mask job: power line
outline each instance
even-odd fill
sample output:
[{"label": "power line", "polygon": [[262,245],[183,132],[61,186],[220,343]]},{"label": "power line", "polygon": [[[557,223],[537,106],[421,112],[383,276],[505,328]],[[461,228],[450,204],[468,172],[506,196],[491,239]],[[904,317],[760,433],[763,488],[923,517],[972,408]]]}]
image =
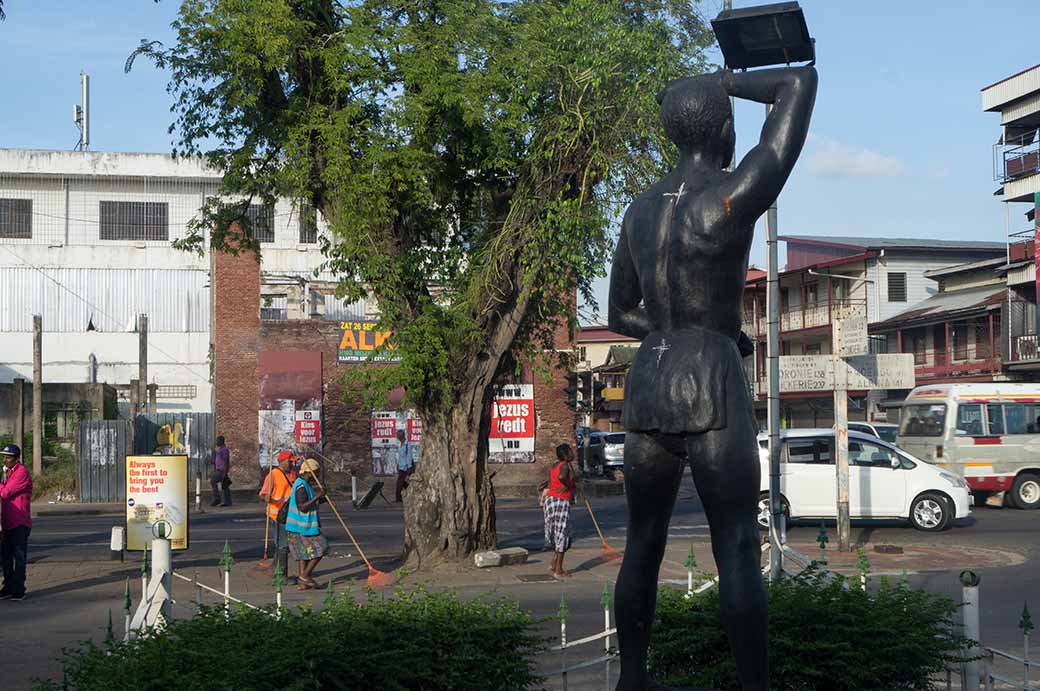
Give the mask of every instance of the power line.
[{"label": "power line", "polygon": [[[117,327],[121,326],[118,320],[100,308],[83,296],[77,293],[50,275],[43,269],[29,262],[12,250],[6,245],[0,244],[0,248],[4,249],[26,267],[34,270],[56,285],[84,303],[98,314],[108,319]],[[170,359],[171,363],[182,367],[198,379],[208,384],[210,383],[209,377],[201,375],[189,365],[178,360],[171,354],[153,342],[149,346]]]}]

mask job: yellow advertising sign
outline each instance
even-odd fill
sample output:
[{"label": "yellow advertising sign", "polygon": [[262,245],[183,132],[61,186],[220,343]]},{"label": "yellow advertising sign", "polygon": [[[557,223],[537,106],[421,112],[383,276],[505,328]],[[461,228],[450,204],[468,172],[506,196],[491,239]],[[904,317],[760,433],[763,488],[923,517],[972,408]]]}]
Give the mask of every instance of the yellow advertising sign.
[{"label": "yellow advertising sign", "polygon": [[391,338],[391,332],[376,330],[376,324],[372,322],[341,322],[340,327],[342,331],[338,357],[338,362],[349,363],[374,362],[379,363],[395,363],[400,361],[400,354],[395,352],[396,347]]},{"label": "yellow advertising sign", "polygon": [[163,536],[169,539],[173,550],[183,550],[188,548],[188,457],[183,455],[126,456],[126,538],[128,550],[143,550],[155,538]]}]

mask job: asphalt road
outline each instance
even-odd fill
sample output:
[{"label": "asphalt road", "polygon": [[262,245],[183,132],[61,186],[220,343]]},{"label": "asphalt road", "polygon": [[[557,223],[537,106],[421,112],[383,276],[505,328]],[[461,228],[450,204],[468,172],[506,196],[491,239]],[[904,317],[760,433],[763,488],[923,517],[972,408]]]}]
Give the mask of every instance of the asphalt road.
[{"label": "asphalt road", "polygon": [[[85,574],[80,581],[34,590],[24,603],[0,603],[0,669],[15,658],[22,662],[18,676],[0,683],[4,688],[23,688],[30,676],[61,673],[54,659],[64,645],[100,635],[108,610],[115,607],[118,631],[119,601],[125,575],[139,588],[136,562],[128,562],[116,578],[93,578],[90,570],[109,566],[109,533],[119,519],[114,516],[45,516],[35,519],[30,545],[30,560],[35,568]],[[937,534],[923,534],[900,522],[855,523],[853,529],[854,540],[903,545],[926,544],[958,548],[975,547],[1013,551],[1026,557],[1022,565],[979,570],[982,577],[983,639],[986,645],[1020,651],[1021,637],[1017,625],[1024,600],[1032,598],[1032,610],[1040,612],[1037,572],[1040,542],[1040,512],[977,508],[972,517],[958,522],[951,530]],[[177,566],[205,569],[215,565],[227,540],[239,565],[251,564],[262,556],[264,521],[259,504],[212,509],[191,518],[191,551],[176,556]],[[516,598],[538,618],[554,614],[564,594],[571,606],[573,630],[589,634],[602,627],[602,612],[598,607],[601,588],[579,580],[562,584],[508,582],[495,589]],[[378,568],[392,569],[402,545],[402,511],[399,505],[374,504],[368,511],[353,511],[343,499],[344,517]],[[542,515],[534,500],[500,500],[497,508],[500,545],[542,549]],[[708,525],[690,481],[684,483],[669,532],[670,544],[705,543],[709,540]],[[609,542],[620,550],[624,548],[625,509],[623,496],[594,499],[597,519]],[[341,557],[335,578],[362,578],[365,572],[353,548],[331,514],[323,516],[333,551]],[[954,571],[938,569],[913,575],[913,584],[960,599],[960,587]],[[600,543],[588,513],[580,509],[574,512],[575,547],[596,548]],[[788,533],[792,541],[811,542],[819,530],[819,524],[793,526]],[[488,589],[487,585],[460,587],[462,595],[475,595]],[[601,572],[604,582],[612,581],[615,572]],[[15,607],[19,608],[18,620],[10,618]],[[580,688],[579,679],[572,679],[572,688]]]}]

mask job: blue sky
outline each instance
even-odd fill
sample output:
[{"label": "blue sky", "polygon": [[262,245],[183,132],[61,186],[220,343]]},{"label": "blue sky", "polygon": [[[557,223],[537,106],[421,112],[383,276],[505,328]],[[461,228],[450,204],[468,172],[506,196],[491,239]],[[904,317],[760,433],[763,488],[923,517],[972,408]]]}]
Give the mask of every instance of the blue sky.
[{"label": "blue sky", "polygon": [[[780,233],[1003,240],[1003,211],[993,196],[991,146],[999,136],[999,116],[980,112],[980,88],[1039,62],[1035,44],[1023,33],[1040,15],[1035,0],[994,0],[988,2],[801,0],[811,32],[816,37],[820,88],[809,141],[779,204]],[[5,97],[0,103],[0,147],[71,149],[79,136],[71,120],[71,106],[79,100],[79,70],[88,71],[92,81],[92,150],[169,152],[170,97],[165,93],[166,76],[142,61],[128,76],[123,73],[124,59],[142,38],[170,40],[169,24],[179,7],[176,1],[125,0],[73,3],[50,0],[6,0],[7,21],[0,25],[0,81]],[[756,141],[763,117],[760,104],[737,104],[738,156]],[[764,238],[759,231],[751,260],[764,264]],[[721,0],[704,2],[705,14],[712,17],[721,7]],[[1026,228],[1018,212],[1012,216],[1013,231]],[[605,282],[597,292],[605,303]],[[735,0],[737,8],[754,3]]]}]

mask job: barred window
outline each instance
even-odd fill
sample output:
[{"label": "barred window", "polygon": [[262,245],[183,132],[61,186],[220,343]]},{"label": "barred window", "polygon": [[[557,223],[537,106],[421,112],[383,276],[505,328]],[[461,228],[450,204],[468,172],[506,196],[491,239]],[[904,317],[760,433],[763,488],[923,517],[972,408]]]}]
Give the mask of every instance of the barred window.
[{"label": "barred window", "polygon": [[7,239],[31,239],[32,219],[32,199],[10,199],[0,198],[0,238]]},{"label": "barred window", "polygon": [[248,209],[246,215],[252,228],[252,234],[255,239],[262,243],[272,243],[275,241],[274,224],[274,207],[271,205],[259,204],[251,204]]},{"label": "barred window", "polygon": [[317,212],[309,205],[302,205],[300,209],[299,218],[299,244],[316,244],[318,231],[317,220]]},{"label": "barred window", "polygon": [[892,303],[903,303],[907,302],[907,274],[904,272],[890,272],[887,274],[888,288],[888,301]]},{"label": "barred window", "polygon": [[286,295],[261,295],[260,319],[270,321],[284,321],[288,319],[288,299]]},{"label": "barred window", "polygon": [[100,212],[99,240],[141,241],[164,241],[169,239],[168,222],[168,204],[164,202],[144,202],[100,201]]}]

